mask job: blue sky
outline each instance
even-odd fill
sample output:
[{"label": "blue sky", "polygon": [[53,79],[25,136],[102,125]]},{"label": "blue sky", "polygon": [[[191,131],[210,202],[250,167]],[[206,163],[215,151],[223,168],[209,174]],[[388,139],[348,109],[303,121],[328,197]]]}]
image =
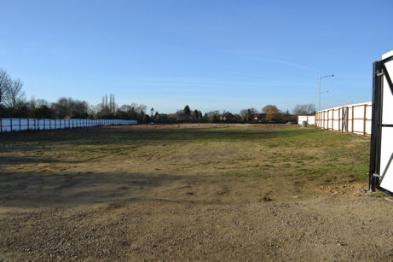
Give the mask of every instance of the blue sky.
[{"label": "blue sky", "polygon": [[204,111],[225,109],[235,112],[248,107],[260,108],[267,104],[275,104],[283,110],[291,109],[298,103],[317,103],[317,76],[334,73],[337,77],[323,80],[323,89],[327,88],[329,92],[322,95],[322,107],[371,100],[371,64],[383,53],[393,49],[392,17],[393,1],[388,0],[360,1],[318,1],[188,0],[94,1],[58,0],[36,1],[1,0],[0,33],[0,67],[23,80],[26,96],[46,99],[52,101],[62,96],[78,98],[93,104],[99,103],[103,95],[114,93],[118,103],[142,103],[161,112],[170,112],[181,108],[186,104]]}]

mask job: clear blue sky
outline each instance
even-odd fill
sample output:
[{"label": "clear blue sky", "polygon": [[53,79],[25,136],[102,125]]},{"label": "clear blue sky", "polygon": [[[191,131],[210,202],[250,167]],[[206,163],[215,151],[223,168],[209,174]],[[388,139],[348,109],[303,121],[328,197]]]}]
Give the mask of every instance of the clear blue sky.
[{"label": "clear blue sky", "polygon": [[7,70],[11,75],[23,79],[26,98],[35,97],[53,101],[62,96],[75,97],[96,105],[104,94],[115,93],[118,103],[142,103],[161,112],[170,112],[181,108],[186,104],[204,111],[215,109],[237,111],[243,108],[254,107],[258,109],[267,104],[275,104],[283,110],[291,109],[298,103],[317,103],[317,75],[334,73],[337,77],[324,80],[323,87],[328,88],[329,93],[323,95],[323,107],[352,102],[370,101],[371,87],[371,64],[385,52],[393,49],[392,16],[393,0],[347,1],[332,1],[192,0],[90,1],[62,0],[31,1],[2,0],[0,20],[0,67]]}]

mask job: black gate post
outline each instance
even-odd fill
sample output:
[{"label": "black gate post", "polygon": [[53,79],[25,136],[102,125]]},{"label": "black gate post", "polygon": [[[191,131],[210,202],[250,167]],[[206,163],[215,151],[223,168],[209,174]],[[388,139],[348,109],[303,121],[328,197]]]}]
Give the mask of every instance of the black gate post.
[{"label": "black gate post", "polygon": [[379,182],[380,164],[381,135],[382,111],[382,86],[383,79],[382,66],[382,62],[378,61],[373,63],[373,77],[372,75],[373,82],[372,105],[372,115],[371,138],[370,155],[369,178],[369,192],[375,192]]}]

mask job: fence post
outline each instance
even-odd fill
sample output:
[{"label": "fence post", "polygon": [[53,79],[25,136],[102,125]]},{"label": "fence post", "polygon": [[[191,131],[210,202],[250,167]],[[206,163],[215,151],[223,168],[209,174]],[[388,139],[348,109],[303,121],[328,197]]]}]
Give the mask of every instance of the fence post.
[{"label": "fence post", "polygon": [[340,129],[343,134],[344,131],[344,126],[345,128],[344,123],[344,115],[343,117],[344,111],[344,107],[341,107],[340,110],[340,116],[339,114],[340,120],[340,124],[339,122],[340,126]]},{"label": "fence post", "polygon": [[328,110],[326,110],[325,113],[325,124],[326,128],[324,129],[328,129],[329,125],[328,120]]},{"label": "fence post", "polygon": [[340,125],[341,119],[341,114],[340,116],[341,110],[341,108],[339,108],[338,111],[338,121],[337,119],[338,130],[340,133],[341,129]]},{"label": "fence post", "polygon": [[328,114],[330,114],[328,109],[327,111],[326,109],[326,129],[329,129],[329,121],[330,115]]},{"label": "fence post", "polygon": [[338,126],[339,130],[341,133],[343,129],[342,126],[342,109],[340,106],[338,113],[338,119],[339,117]]},{"label": "fence post", "polygon": [[355,120],[354,111],[354,107],[352,104],[352,133],[354,133],[354,118]]},{"label": "fence post", "polygon": [[11,117],[10,119],[10,132],[14,131],[13,130],[13,121]]},{"label": "fence post", "polygon": [[344,124],[343,120],[344,121],[343,115],[344,109],[342,106],[340,109],[340,115],[339,113],[340,120],[339,124],[340,126],[340,130],[343,134],[344,131],[344,129],[343,122]]},{"label": "fence post", "polygon": [[340,107],[339,112],[339,120],[340,118],[339,122],[339,126],[340,132],[343,132],[343,109],[344,108]]},{"label": "fence post", "polygon": [[335,118],[335,111],[337,110],[333,109],[332,116],[332,130],[334,130],[334,122],[336,121]]},{"label": "fence post", "polygon": [[349,107],[346,107],[345,110],[345,119],[346,117],[345,122],[345,132],[349,133],[348,132],[348,128],[349,116]]},{"label": "fence post", "polygon": [[367,109],[367,105],[365,104],[363,108],[364,108],[364,112],[363,123],[363,135],[366,135],[366,125]]},{"label": "fence post", "polygon": [[326,113],[326,129],[329,129],[329,110],[327,110]]},{"label": "fence post", "polygon": [[330,116],[330,110],[327,110],[327,129],[329,130]]}]

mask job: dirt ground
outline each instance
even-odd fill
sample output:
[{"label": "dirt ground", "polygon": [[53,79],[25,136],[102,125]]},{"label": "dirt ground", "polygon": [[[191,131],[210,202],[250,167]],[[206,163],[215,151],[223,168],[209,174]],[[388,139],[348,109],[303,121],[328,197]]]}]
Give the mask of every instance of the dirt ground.
[{"label": "dirt ground", "polygon": [[311,261],[393,261],[393,202],[383,193],[367,193],[368,137],[346,135],[309,128],[299,128],[290,126],[238,125],[187,125],[153,126],[117,127],[0,135],[0,261],[51,261],[55,260],[154,261],[259,261],[263,260],[284,261],[302,260]]}]

